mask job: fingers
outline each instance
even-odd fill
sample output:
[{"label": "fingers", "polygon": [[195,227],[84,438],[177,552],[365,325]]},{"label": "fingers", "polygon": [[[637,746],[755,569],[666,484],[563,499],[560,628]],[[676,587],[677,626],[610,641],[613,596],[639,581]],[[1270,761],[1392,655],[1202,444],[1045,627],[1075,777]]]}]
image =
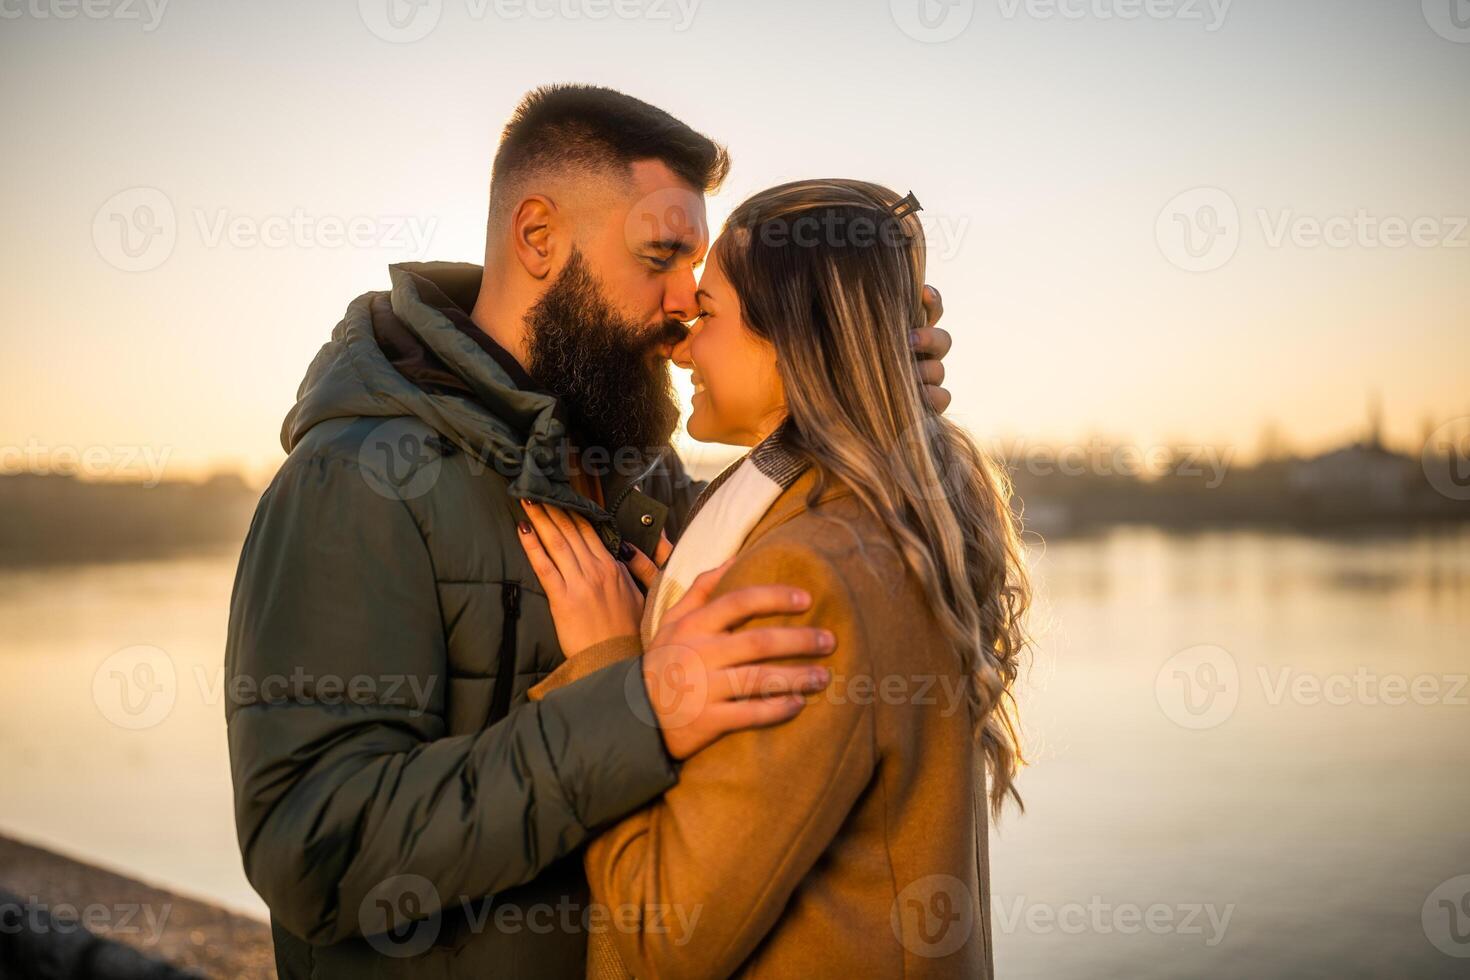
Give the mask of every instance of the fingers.
[{"label": "fingers", "polygon": [[521,520],[518,524],[518,537],[535,574],[548,595],[558,592],[564,585],[564,579],[556,565],[545,550],[532,524]]},{"label": "fingers", "polygon": [[950,392],[945,388],[933,386],[925,386],[923,392],[928,402],[935,412],[943,414],[952,402]]},{"label": "fingers", "polygon": [[626,566],[636,580],[644,586],[645,590],[651,589],[659,570],[658,566],[639,549],[631,543],[627,543],[627,547],[631,553],[630,557],[624,560]]},{"label": "fingers", "polygon": [[673,550],[673,545],[669,540],[666,533],[661,531],[660,540],[656,548],[653,558],[653,562],[657,567],[662,568],[666,563]]},{"label": "fingers", "polygon": [[836,636],[829,630],[817,627],[763,627],[735,633],[721,639],[710,648],[709,658],[712,667],[734,668],[779,658],[824,656],[830,654],[836,647]]},{"label": "fingers", "polygon": [[926,316],[926,323],[927,327],[933,327],[943,315],[943,303],[942,298],[937,288],[926,284],[922,292],[922,303]]},{"label": "fingers", "polygon": [[753,728],[768,727],[789,721],[801,712],[805,705],[804,699],[796,695],[784,695],[774,697],[727,701],[709,707],[709,721],[715,733],[715,738],[737,731]]},{"label": "fingers", "polygon": [[917,362],[917,372],[923,384],[930,386],[941,386],[945,377],[945,369],[943,363],[938,360],[924,360]]},{"label": "fingers", "polygon": [[578,561],[576,551],[561,529],[548,512],[547,508],[535,501],[522,500],[523,507],[544,550],[555,564],[563,579],[583,573],[582,564]]},{"label": "fingers", "polygon": [[601,561],[612,561],[606,548],[589,522],[579,515],[554,505],[541,505],[542,510],[562,534],[582,569],[589,572]]},{"label": "fingers", "polygon": [[949,332],[939,327],[931,326],[913,329],[910,336],[910,345],[916,356],[922,359],[941,359],[948,354],[952,345],[952,338]]},{"label": "fingers", "polygon": [[585,516],[573,512],[563,511],[558,508],[554,508],[554,518],[559,515],[569,521],[578,533],[585,548],[587,557],[603,561],[613,561],[612,556],[593,524]]},{"label": "fingers", "polygon": [[712,700],[723,700],[770,697],[789,694],[806,695],[820,693],[831,681],[831,672],[825,667],[777,665],[757,665],[732,668],[717,673],[710,681],[709,695]]},{"label": "fingers", "polygon": [[745,587],[708,602],[691,611],[678,624],[679,633],[711,634],[730,631],[750,619],[760,616],[790,614],[804,611],[811,606],[811,595],[803,590],[781,585],[758,585]]},{"label": "fingers", "polygon": [[686,616],[705,604],[722,576],[735,561],[733,556],[720,565],[697,576],[683,596],[665,613],[663,621],[669,628],[678,623]]}]

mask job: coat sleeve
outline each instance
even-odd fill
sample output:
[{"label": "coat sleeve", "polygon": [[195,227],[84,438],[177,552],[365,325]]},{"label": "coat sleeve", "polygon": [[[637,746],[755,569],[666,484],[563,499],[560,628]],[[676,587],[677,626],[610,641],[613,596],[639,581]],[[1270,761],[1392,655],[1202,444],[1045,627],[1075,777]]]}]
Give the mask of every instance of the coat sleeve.
[{"label": "coat sleeve", "polygon": [[[611,931],[626,969],[644,980],[733,975],[772,928],[795,889],[830,845],[876,768],[871,704],[869,700],[814,695],[797,719],[780,726],[730,734],[683,763],[678,785],[644,809],[624,819],[592,842],[584,859],[594,899],[617,917],[638,916],[638,922]],[[749,585],[779,582],[809,589],[815,601],[806,613],[750,620],[745,629],[766,625],[821,625],[836,632],[837,648],[827,660],[835,682],[871,671],[848,591],[830,560],[795,544],[761,544],[742,557],[723,575],[715,596]]]},{"label": "coat sleeve", "polygon": [[424,916],[465,899],[478,899],[526,881],[582,844],[592,830],[624,815],[672,785],[675,773],[651,718],[635,658],[570,685],[477,733],[446,737],[448,652],[430,555],[415,516],[404,502],[374,493],[353,460],[319,457],[288,461],[263,498],[243,550],[233,594],[226,657],[228,734],[238,835],[247,876],[282,926],[311,943],[326,944],[376,929],[371,913],[385,884],[407,874],[428,882]]}]

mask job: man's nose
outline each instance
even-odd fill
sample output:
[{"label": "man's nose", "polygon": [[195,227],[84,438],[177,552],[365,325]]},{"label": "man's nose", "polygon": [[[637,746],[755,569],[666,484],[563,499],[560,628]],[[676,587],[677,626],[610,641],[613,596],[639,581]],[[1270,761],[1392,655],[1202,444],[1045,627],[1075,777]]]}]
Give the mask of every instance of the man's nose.
[{"label": "man's nose", "polygon": [[663,309],[666,316],[684,322],[691,320],[697,313],[698,306],[695,296],[697,284],[692,268],[685,267],[670,275],[665,289]]}]

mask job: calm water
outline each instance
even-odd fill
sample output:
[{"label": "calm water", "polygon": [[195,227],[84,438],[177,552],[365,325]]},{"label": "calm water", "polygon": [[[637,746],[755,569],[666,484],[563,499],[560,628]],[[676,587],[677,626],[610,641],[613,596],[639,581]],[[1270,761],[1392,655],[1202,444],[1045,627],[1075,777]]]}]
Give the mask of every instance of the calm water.
[{"label": "calm water", "polygon": [[[1036,565],[1045,599],[1037,625],[1041,649],[1022,695],[1033,766],[1022,777],[1028,813],[1008,813],[992,843],[997,960],[1002,977],[1241,977],[1466,976],[1470,961],[1440,950],[1470,954],[1470,877],[1470,821],[1470,533],[1344,541],[1236,533],[1183,538],[1131,529],[1095,541],[1052,543]],[[0,670],[7,696],[0,722],[0,830],[255,913],[264,911],[240,872],[233,831],[219,680],[233,554],[214,558],[0,574]],[[160,692],[146,711],[122,696],[124,676]]]}]

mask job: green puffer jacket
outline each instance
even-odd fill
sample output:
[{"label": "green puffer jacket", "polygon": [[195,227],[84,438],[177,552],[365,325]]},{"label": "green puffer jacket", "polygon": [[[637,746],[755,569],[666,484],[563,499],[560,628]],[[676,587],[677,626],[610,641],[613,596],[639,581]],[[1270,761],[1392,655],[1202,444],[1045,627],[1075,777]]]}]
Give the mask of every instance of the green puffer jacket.
[{"label": "green puffer jacket", "polygon": [[[675,783],[676,771],[654,726],[636,661],[607,668],[533,705],[525,692],[563,661],[547,602],[517,540],[518,497],[554,502],[589,516],[612,548],[625,536],[651,554],[661,529],[674,539],[699,489],[672,457],[616,456],[602,484],[611,513],[571,489],[560,453],[566,431],[551,395],[517,388],[504,368],[442,312],[444,299],[470,310],[481,274],[476,266],[433,263],[391,268],[392,292],[359,296],[311,365],[282,433],[289,456],[260,502],[236,574],[227,643],[227,720],[239,841],[248,878],[270,906],[282,977],[581,977],[589,912],[578,849],[599,827],[636,809]],[[454,380],[420,386],[393,366],[375,337],[375,327],[407,331]]]}]

